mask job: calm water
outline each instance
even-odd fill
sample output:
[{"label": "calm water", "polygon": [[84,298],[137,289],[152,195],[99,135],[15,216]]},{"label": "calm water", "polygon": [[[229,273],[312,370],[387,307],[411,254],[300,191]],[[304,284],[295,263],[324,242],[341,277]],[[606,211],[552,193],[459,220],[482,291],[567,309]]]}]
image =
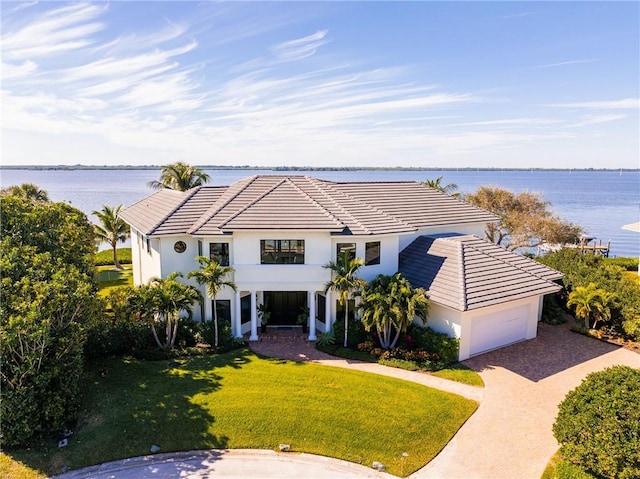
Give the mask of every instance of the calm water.
[{"label": "calm water", "polygon": [[[558,215],[582,226],[586,233],[595,236],[604,243],[611,240],[611,254],[617,256],[636,256],[640,254],[640,234],[622,230],[622,225],[640,221],[640,172],[595,171],[466,171],[324,171],[302,172],[290,171],[286,174],[304,174],[328,180],[345,181],[423,180],[444,176],[444,183],[456,183],[462,193],[469,193],[484,185],[498,186],[518,192],[526,190],[540,192]],[[159,170],[0,170],[0,184],[4,187],[25,182],[35,183],[46,190],[53,201],[67,201],[88,214],[104,205],[129,205],[151,193],[146,183],[159,177]],[[215,185],[227,185],[247,176],[257,174],[284,174],[273,170],[206,170]]]}]

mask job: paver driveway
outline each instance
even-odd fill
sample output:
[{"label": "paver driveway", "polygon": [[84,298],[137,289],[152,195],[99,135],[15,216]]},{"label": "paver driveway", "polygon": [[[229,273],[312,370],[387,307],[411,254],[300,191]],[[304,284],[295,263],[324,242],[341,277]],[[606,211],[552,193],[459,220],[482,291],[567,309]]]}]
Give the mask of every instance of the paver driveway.
[{"label": "paver driveway", "polygon": [[508,479],[512,478],[539,479],[548,461],[559,447],[552,433],[552,425],[557,414],[557,405],[569,391],[577,387],[586,375],[613,365],[622,364],[640,368],[640,354],[595,340],[569,331],[568,325],[552,326],[540,323],[537,338],[473,358],[463,362],[480,373],[485,383],[484,396],[478,409],[441,453],[425,467],[413,474],[411,478],[482,479]]}]

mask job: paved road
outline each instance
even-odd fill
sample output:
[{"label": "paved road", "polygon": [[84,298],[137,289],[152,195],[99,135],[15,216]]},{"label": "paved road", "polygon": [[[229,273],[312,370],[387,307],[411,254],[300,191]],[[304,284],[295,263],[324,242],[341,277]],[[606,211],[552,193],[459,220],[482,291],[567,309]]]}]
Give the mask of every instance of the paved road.
[{"label": "paved road", "polygon": [[[640,354],[570,332],[566,326],[551,326],[540,324],[537,338],[470,359],[464,363],[479,372],[485,383],[485,389],[473,388],[426,375],[382,366],[330,358],[304,343],[284,342],[279,346],[274,343],[254,346],[259,352],[287,359],[306,360],[323,364],[384,374],[451,391],[480,401],[479,408],[438,456],[423,468],[412,475],[411,479],[539,479],[548,461],[558,447],[551,430],[557,411],[557,404],[590,373],[613,365],[624,364],[640,368]],[[57,476],[66,479],[101,479],[218,478],[389,478],[393,477],[364,466],[309,454],[278,454],[272,451],[246,450],[226,451],[194,451],[186,453],[162,454],[118,461]]]}]

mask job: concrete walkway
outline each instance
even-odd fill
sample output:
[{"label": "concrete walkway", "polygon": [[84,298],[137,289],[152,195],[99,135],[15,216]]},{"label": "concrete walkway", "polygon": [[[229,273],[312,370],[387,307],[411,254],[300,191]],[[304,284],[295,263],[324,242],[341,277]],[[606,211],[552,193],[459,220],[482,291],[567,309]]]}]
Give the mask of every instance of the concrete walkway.
[{"label": "concrete walkway", "polygon": [[[374,364],[338,359],[318,351],[310,344],[285,338],[251,344],[254,351],[268,356],[304,361],[386,375],[453,392],[480,402],[479,408],[435,459],[410,477],[417,479],[508,479],[512,478],[539,479],[548,461],[558,448],[551,429],[557,413],[557,405],[569,391],[577,386],[587,374],[619,363],[640,368],[640,354],[570,332],[568,326],[550,326],[540,323],[537,338],[470,359],[464,363],[479,372],[485,383],[485,389],[468,386],[421,373],[411,372]],[[96,466],[58,476],[65,479],[96,478],[206,478],[210,477],[239,478],[349,478],[394,477],[363,466],[315,455],[253,450],[232,450],[228,451],[198,451],[140,457]]]}]

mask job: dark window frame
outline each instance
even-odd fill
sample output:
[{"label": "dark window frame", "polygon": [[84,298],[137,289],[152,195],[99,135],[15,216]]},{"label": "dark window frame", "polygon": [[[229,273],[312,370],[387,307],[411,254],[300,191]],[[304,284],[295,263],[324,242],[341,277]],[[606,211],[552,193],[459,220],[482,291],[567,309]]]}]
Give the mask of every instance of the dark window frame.
[{"label": "dark window frame", "polygon": [[[365,245],[365,266],[374,265],[380,265],[381,249],[381,241],[376,241],[374,242],[367,242]],[[373,254],[369,252],[373,249]]]},{"label": "dark window frame", "polygon": [[260,260],[261,264],[305,264],[305,240],[301,239],[269,239],[267,240],[260,240]]},{"label": "dark window frame", "polygon": [[[228,242],[213,242],[209,244],[209,258],[217,262],[221,266],[230,266],[230,252],[229,254],[230,247]],[[219,248],[223,251],[219,252],[215,251],[215,248]]]},{"label": "dark window frame", "polygon": [[350,250],[349,257],[350,261],[356,259],[356,243],[336,243],[336,261],[340,261],[343,251]]}]

